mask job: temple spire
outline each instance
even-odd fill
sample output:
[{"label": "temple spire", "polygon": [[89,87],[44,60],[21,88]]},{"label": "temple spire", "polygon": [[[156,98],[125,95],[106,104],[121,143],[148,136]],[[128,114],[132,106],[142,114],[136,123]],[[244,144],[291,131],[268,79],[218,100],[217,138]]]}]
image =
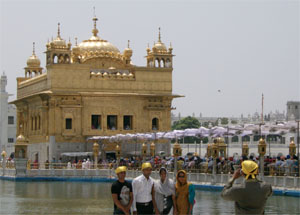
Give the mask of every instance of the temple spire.
[{"label": "temple spire", "polygon": [[35,56],[35,42],[33,42],[33,51],[32,55]]},{"label": "temple spire", "polygon": [[60,33],[60,23],[58,23],[58,27],[57,38],[61,38]]},{"label": "temple spire", "polygon": [[159,26],[159,31],[158,42],[161,42],[161,31],[160,33],[161,28]]},{"label": "temple spire", "polygon": [[93,19],[94,25],[94,29],[92,31],[93,35],[96,37],[98,32],[97,25],[98,18],[96,17],[95,8],[96,7],[93,7],[94,11],[94,15]]}]

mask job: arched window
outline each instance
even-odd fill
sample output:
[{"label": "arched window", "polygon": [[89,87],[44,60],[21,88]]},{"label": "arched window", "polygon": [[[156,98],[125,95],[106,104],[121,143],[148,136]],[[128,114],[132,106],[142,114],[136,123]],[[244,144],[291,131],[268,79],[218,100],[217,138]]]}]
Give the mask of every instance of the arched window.
[{"label": "arched window", "polygon": [[40,114],[38,117],[38,130],[40,130],[41,124],[40,118],[41,120]]},{"label": "arched window", "polygon": [[152,130],[159,130],[159,119],[157,118],[153,118],[152,121]]},{"label": "arched window", "polygon": [[37,117],[35,115],[34,120],[34,130],[37,130]]},{"label": "arched window", "polygon": [[160,63],[160,67],[166,67],[165,64],[165,60],[163,58]]},{"label": "arched window", "polygon": [[232,142],[238,142],[239,139],[238,136],[233,136],[232,138]]},{"label": "arched window", "polygon": [[70,59],[68,55],[66,54],[64,58],[64,62],[66,63],[70,63]]},{"label": "arched window", "polygon": [[243,142],[250,142],[250,136],[246,135],[247,136],[243,136],[242,139]]},{"label": "arched window", "polygon": [[155,67],[160,67],[160,60],[157,58],[155,61]]},{"label": "arched window", "polygon": [[171,68],[171,62],[169,58],[166,60],[165,67],[169,68],[170,66]]},{"label": "arched window", "polygon": [[58,63],[58,59],[57,55],[53,55],[53,63],[56,64]]},{"label": "arched window", "polygon": [[62,64],[60,63],[64,63],[64,57],[62,54],[60,56],[59,54],[58,63]]},{"label": "arched window", "polygon": [[30,77],[30,70],[27,70],[25,77],[28,78],[26,77]]},{"label": "arched window", "polygon": [[153,61],[151,59],[149,62],[149,67],[153,67]]},{"label": "arched window", "polygon": [[31,130],[35,129],[34,128],[34,119],[35,118],[31,117]]}]

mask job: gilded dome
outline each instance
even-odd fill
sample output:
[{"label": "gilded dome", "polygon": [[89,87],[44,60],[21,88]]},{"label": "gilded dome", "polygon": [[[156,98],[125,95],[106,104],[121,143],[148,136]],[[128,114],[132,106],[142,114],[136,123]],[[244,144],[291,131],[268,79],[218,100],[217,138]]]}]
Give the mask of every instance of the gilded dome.
[{"label": "gilded dome", "polygon": [[39,58],[35,55],[35,43],[33,43],[33,51],[32,56],[29,57],[27,61],[27,66],[30,67],[40,67],[40,62]]},{"label": "gilded dome", "polygon": [[159,41],[160,42],[155,43],[154,48],[155,48],[159,51],[167,51],[167,49],[164,43],[163,43]]},{"label": "gilded dome", "polygon": [[153,51],[163,52],[167,52],[167,48],[163,42],[162,43],[161,38],[160,27],[159,29],[159,33],[158,42],[155,43],[152,49],[153,49]]},{"label": "gilded dome", "polygon": [[52,41],[51,41],[50,45],[57,47],[67,47],[66,42],[65,40],[61,38],[60,33],[60,23],[58,23],[58,28],[57,37]]},{"label": "gilded dome", "polygon": [[57,47],[66,47],[66,41],[63,39],[59,37],[56,38],[56,39],[51,42],[51,43]]},{"label": "gilded dome", "polygon": [[128,40],[128,44],[127,48],[125,48],[124,52],[124,56],[128,58],[131,58],[133,52],[129,45],[130,44],[130,40]]},{"label": "gilded dome", "polygon": [[21,134],[17,137],[16,141],[17,143],[22,142],[26,142],[26,138]]},{"label": "gilded dome", "polygon": [[81,52],[105,52],[120,53],[120,52],[117,47],[116,47],[107,41],[106,40],[102,40],[100,37],[96,36],[92,36],[90,39],[86,40],[79,44],[79,48]]},{"label": "gilded dome", "polygon": [[32,55],[32,57],[31,55],[27,61],[27,66],[30,67],[40,67],[40,61],[39,59],[36,55]]},{"label": "gilded dome", "polygon": [[93,36],[91,37],[87,40],[85,40],[78,45],[79,50],[79,54],[84,61],[87,57],[88,58],[98,57],[102,55],[107,56],[119,58],[121,58],[121,54],[118,48],[107,41],[102,39],[97,35],[98,31],[96,27],[96,21],[99,20],[95,17],[93,18],[94,24],[94,29],[92,30]]}]

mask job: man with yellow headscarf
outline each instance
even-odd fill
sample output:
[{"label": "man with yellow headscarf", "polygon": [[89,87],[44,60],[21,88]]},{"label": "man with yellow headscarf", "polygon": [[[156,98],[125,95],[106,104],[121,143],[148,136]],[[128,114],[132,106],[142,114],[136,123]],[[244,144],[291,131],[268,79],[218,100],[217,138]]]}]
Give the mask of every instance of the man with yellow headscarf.
[{"label": "man with yellow headscarf", "polygon": [[[257,179],[258,169],[258,165],[254,161],[248,160],[242,161],[242,169],[239,169],[234,172],[233,176],[225,186],[222,192],[221,196],[226,200],[230,200],[235,202],[235,210],[236,214],[264,214],[264,209],[267,199],[272,193],[272,189],[271,185],[261,181]],[[233,185],[234,181],[243,175],[244,179],[242,184],[237,185]]]},{"label": "man with yellow headscarf", "polygon": [[118,178],[118,180],[113,183],[111,189],[112,196],[114,204],[114,215],[118,215],[122,214],[123,215],[127,215],[131,214],[130,210],[133,200],[132,187],[131,183],[125,180],[126,174],[127,169],[126,166],[119,166],[115,171],[116,174]]},{"label": "man with yellow headscarf", "polygon": [[156,204],[155,197],[154,184],[154,180],[150,177],[152,170],[152,165],[148,162],[142,164],[142,172],[143,174],[135,178],[132,183],[133,191],[133,198],[134,200],[132,205],[133,209],[133,214],[144,215],[152,215],[155,210],[155,214],[159,215],[159,211]]}]

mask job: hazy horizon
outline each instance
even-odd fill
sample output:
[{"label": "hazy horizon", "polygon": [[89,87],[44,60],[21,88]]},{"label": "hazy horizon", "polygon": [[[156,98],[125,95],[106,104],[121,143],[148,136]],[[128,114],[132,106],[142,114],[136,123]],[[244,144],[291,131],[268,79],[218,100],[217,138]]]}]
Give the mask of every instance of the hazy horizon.
[{"label": "hazy horizon", "polygon": [[12,1],[0,0],[1,22],[1,33],[0,72],[5,71],[8,78],[7,92],[14,95],[9,100],[15,99],[16,89],[16,77],[24,77],[24,69],[27,59],[32,55],[32,42],[36,42],[36,54],[41,61],[41,66],[45,68],[45,53],[47,40],[57,36],[57,23],[61,22],[61,37],[67,41],[71,38],[71,43],[75,44],[74,38],[78,36],[78,43],[90,37],[92,28],[93,7],[95,6],[98,19],[97,27],[99,31],[99,36],[115,45],[122,53],[126,46],[129,38],[133,54],[132,60],[134,65],[141,66],[146,66],[146,49],[148,42],[152,48],[153,42],[158,40],[158,27],[161,27],[162,41],[168,46],[172,42],[174,56],[173,85],[173,93],[186,96],[182,98],[174,99],[172,105],[176,110],[172,112],[176,115],[180,112],[182,116],[192,115],[199,116],[201,112],[204,117],[211,116],[228,117],[252,114],[257,111],[261,113],[261,95],[264,94],[264,113],[277,110],[286,112],[286,103],[291,100],[300,102],[300,91],[299,34],[300,6],[299,1],[280,0],[274,1],[265,0],[243,1],[232,0],[180,1],[84,1]]}]

